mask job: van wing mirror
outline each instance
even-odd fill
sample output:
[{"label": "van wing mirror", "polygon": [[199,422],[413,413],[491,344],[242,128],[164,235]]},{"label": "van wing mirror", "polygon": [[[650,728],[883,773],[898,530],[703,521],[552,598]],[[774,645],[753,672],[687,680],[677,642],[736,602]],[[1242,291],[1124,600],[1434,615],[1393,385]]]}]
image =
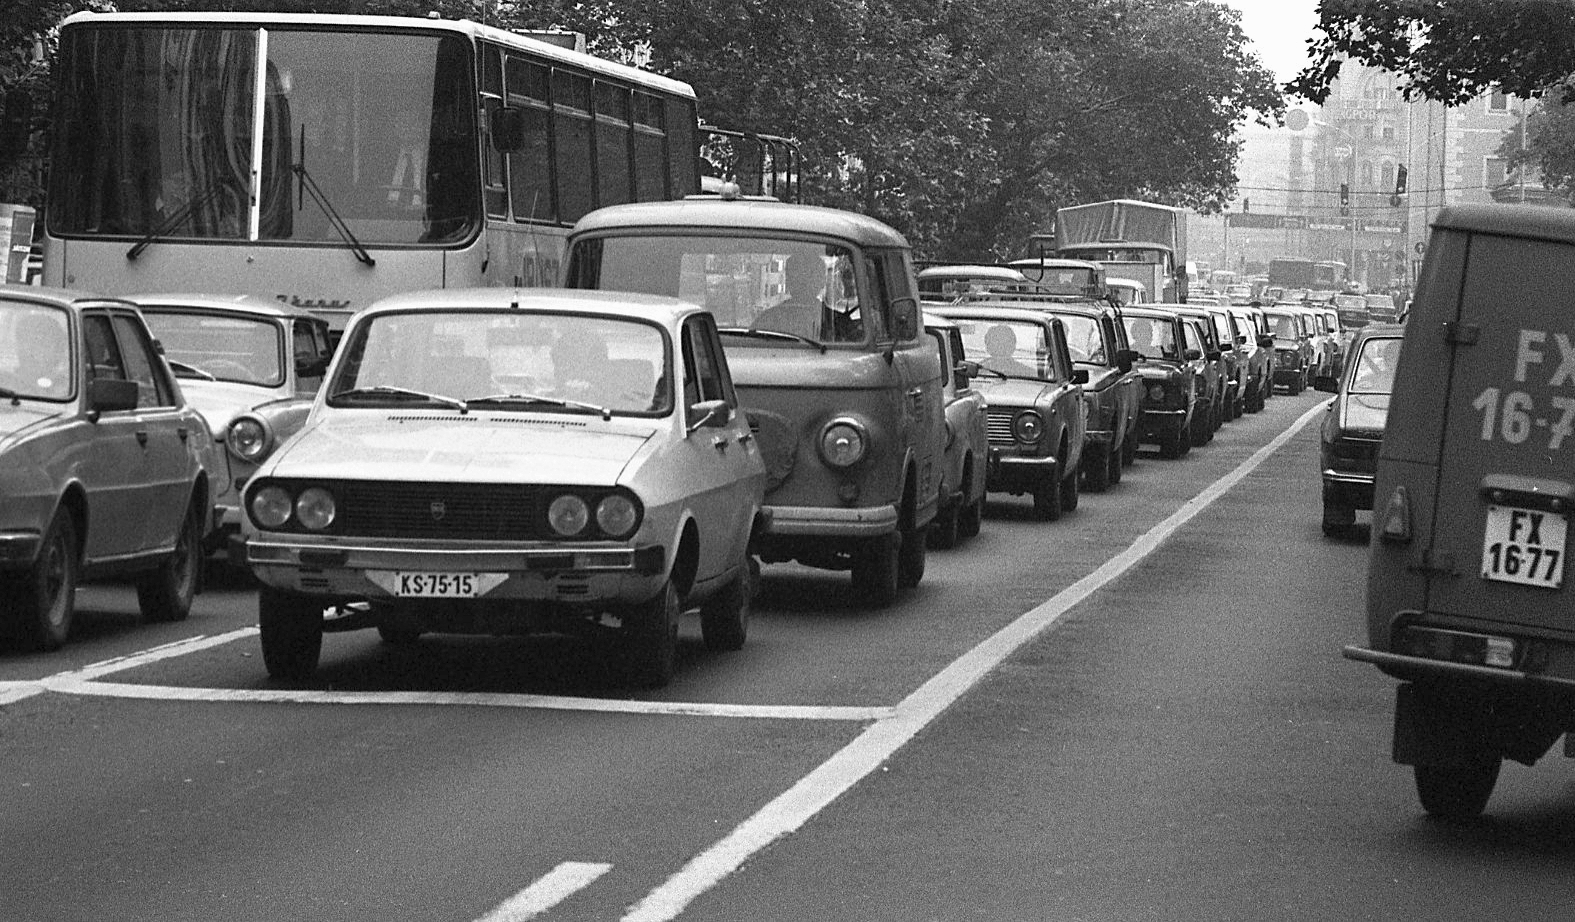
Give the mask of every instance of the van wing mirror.
[{"label": "van wing mirror", "polygon": [[895,299],[892,304],[894,321],[894,338],[899,341],[911,340],[918,335],[919,327],[919,315],[917,301],[910,297]]},{"label": "van wing mirror", "polygon": [[492,146],[497,151],[506,153],[519,151],[525,148],[526,131],[525,112],[522,108],[504,106],[491,111],[489,121],[489,130]]},{"label": "van wing mirror", "polygon": [[980,366],[978,362],[964,359],[957,362],[953,369],[953,373],[957,388],[963,388],[968,386],[969,382],[979,374]]},{"label": "van wing mirror", "polygon": [[1089,371],[1085,368],[1078,368],[1073,370],[1071,377],[1072,384],[1087,384],[1089,381]]}]

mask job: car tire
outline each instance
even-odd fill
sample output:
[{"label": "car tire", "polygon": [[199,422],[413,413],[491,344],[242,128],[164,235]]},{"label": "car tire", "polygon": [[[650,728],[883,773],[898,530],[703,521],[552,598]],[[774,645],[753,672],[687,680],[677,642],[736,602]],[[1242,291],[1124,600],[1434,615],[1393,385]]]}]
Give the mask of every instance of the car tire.
[{"label": "car tire", "polygon": [[703,603],[700,611],[702,640],[706,649],[714,651],[735,651],[741,649],[746,642],[754,592],[752,559],[746,551],[741,562],[737,575],[718,593]]},{"label": "car tire", "polygon": [[1101,493],[1108,490],[1112,482],[1110,473],[1111,461],[1114,453],[1110,444],[1095,444],[1085,446],[1085,460],[1083,464],[1083,476],[1086,480],[1086,487],[1090,492]]},{"label": "car tire", "polygon": [[900,586],[904,588],[916,587],[921,581],[926,569],[926,557],[927,545],[926,528],[900,532],[900,538],[898,571]]},{"label": "car tire", "polygon": [[1162,436],[1159,442],[1159,454],[1162,459],[1171,460],[1180,458],[1185,452],[1185,445],[1189,437],[1190,427],[1189,423],[1184,422],[1176,427],[1174,431]]},{"label": "car tire", "polygon": [[172,552],[154,571],[135,582],[140,614],[145,622],[172,622],[184,620],[188,616],[198,590],[204,555],[202,535],[202,518],[193,506],[184,517]]},{"label": "car tire", "polygon": [[1136,425],[1126,433],[1121,454],[1121,462],[1123,466],[1132,466],[1136,461],[1140,443],[1140,439]]},{"label": "car tire", "polygon": [[1501,760],[1497,755],[1479,754],[1475,757],[1452,763],[1414,766],[1415,781],[1420,803],[1429,815],[1451,820],[1468,820],[1481,815],[1490,797],[1500,771]]},{"label": "car tire", "polygon": [[1079,505],[1080,495],[1080,477],[1075,474],[1062,478],[1060,486],[1061,504],[1063,512],[1075,511]]},{"label": "car tire", "polygon": [[1131,437],[1127,437],[1120,448],[1107,452],[1108,481],[1112,485],[1119,484],[1123,475],[1123,458],[1126,452],[1126,446]]},{"label": "car tire", "polygon": [[324,605],[318,599],[286,592],[264,585],[258,589],[259,632],[265,667],[271,679],[286,682],[303,682],[309,680],[317,668],[321,653]]},{"label": "car tire", "polygon": [[1305,377],[1305,372],[1299,372],[1296,378],[1292,381],[1288,387],[1288,393],[1292,396],[1296,396],[1302,393],[1306,385]]},{"label": "car tire", "polygon": [[927,542],[933,548],[945,550],[955,548],[959,540],[962,502],[959,500],[943,506],[938,512],[928,531]]},{"label": "car tire", "polygon": [[669,684],[676,671],[678,626],[681,609],[677,591],[669,578],[650,600],[629,607],[622,613],[621,664],[626,683],[641,688],[658,688]]},{"label": "car tire", "polygon": [[[1210,420],[1213,410],[1213,406],[1211,402],[1207,407],[1200,406],[1194,409],[1189,433],[1187,439],[1188,447],[1206,444],[1211,436]],[[1185,448],[1181,454],[1186,453]]]},{"label": "car tire", "polygon": [[0,608],[23,649],[46,651],[58,649],[69,637],[74,621],[75,592],[79,577],[78,539],[74,520],[65,508],[56,511],[42,539],[37,559],[27,572],[0,586]]},{"label": "car tire", "polygon": [[[1041,481],[1032,492],[1034,515],[1041,521],[1056,521],[1062,517],[1062,496],[1059,477],[1053,474]],[[1059,464],[1055,470],[1059,471]]]},{"label": "car tire", "polygon": [[[958,527],[960,536],[966,538],[976,537],[981,531],[984,506],[985,502],[985,494],[981,493],[977,499],[970,502],[965,499],[959,515]],[[970,481],[965,482],[963,494],[965,498],[970,495],[973,488]]]},{"label": "car tire", "polygon": [[899,593],[899,537],[896,532],[869,539],[855,552],[851,573],[852,580],[856,589],[865,600],[874,606],[883,607],[894,603]]}]

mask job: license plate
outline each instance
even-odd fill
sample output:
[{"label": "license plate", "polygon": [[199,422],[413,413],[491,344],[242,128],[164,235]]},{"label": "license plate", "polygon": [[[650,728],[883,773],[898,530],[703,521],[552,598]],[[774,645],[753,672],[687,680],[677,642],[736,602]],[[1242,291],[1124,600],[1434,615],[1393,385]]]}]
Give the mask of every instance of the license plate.
[{"label": "license plate", "polygon": [[1564,515],[1538,510],[1493,505],[1488,508],[1485,525],[1481,572],[1482,579],[1548,588],[1561,587],[1568,522]]},{"label": "license plate", "polygon": [[430,572],[417,572],[399,571],[394,573],[394,595],[407,598],[474,598],[481,592],[479,573]]}]

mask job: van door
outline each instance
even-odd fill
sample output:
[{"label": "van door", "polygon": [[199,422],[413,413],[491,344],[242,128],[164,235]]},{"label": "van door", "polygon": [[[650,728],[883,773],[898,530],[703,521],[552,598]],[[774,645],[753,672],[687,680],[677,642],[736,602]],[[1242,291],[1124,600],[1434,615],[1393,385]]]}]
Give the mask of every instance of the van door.
[{"label": "van door", "polygon": [[1570,598],[1566,589],[1569,509],[1575,498],[1575,319],[1569,311],[1570,292],[1575,290],[1575,246],[1479,233],[1470,238],[1460,290],[1458,322],[1413,330],[1401,359],[1402,368],[1412,361],[1411,340],[1439,337],[1438,346],[1452,353],[1453,361],[1440,364],[1439,402],[1445,408],[1432,516],[1435,528],[1428,571],[1428,610],[1481,622],[1506,621],[1568,633],[1572,628]]},{"label": "van door", "polygon": [[[928,523],[937,512],[945,428],[939,357],[935,350],[924,348],[922,322],[918,316],[916,291],[911,263],[906,253],[898,250],[871,250],[868,263],[876,288],[876,295],[892,322],[889,333],[895,342],[892,357],[902,388],[902,407],[909,433],[916,474],[914,521],[916,527]],[[909,329],[898,329],[895,320],[901,312],[912,312],[914,322]]]}]

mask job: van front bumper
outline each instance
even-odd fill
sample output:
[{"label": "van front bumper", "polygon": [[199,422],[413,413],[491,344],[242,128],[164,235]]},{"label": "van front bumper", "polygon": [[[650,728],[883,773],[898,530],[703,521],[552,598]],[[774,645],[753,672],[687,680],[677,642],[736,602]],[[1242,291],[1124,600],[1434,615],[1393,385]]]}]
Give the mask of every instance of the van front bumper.
[{"label": "van front bumper", "polygon": [[896,505],[848,508],[766,505],[763,509],[767,524],[765,531],[768,535],[786,537],[872,537],[891,533],[897,530],[899,518]]}]

